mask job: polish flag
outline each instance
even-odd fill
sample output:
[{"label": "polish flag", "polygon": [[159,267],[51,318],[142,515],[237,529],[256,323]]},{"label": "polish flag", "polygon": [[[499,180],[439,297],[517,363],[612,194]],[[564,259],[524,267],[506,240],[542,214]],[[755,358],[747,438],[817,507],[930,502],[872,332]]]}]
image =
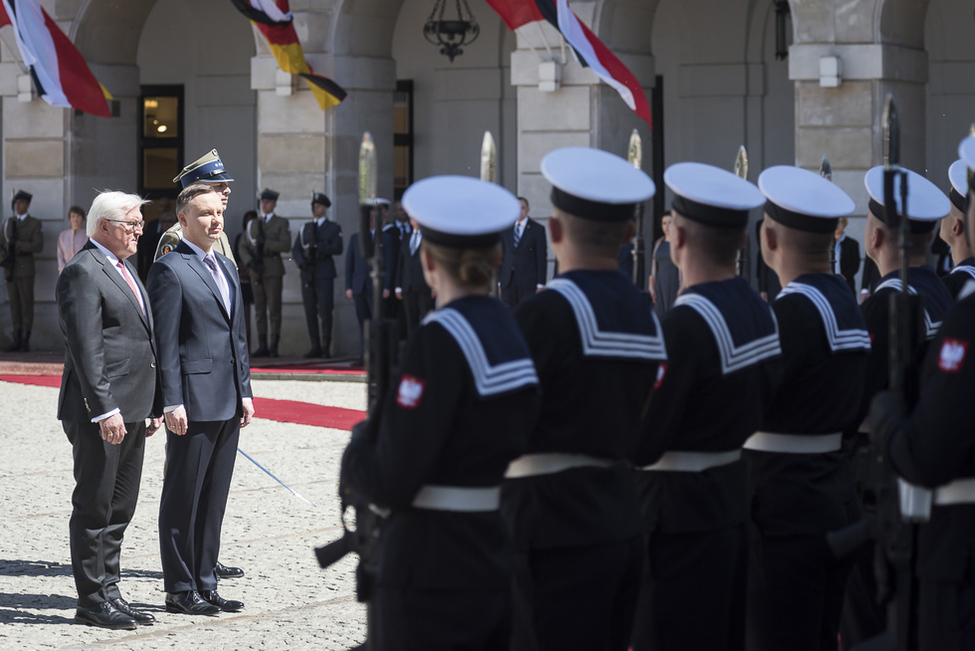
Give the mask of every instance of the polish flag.
[{"label": "polish flag", "polygon": [[13,27],[21,57],[28,68],[39,95],[51,106],[77,109],[100,117],[111,117],[104,89],[94,77],[80,53],[47,13],[41,7],[38,0],[2,0],[0,11],[0,26],[9,25]]},{"label": "polish flag", "polygon": [[627,106],[652,127],[649,104],[638,80],[602,42],[585,26],[568,6],[568,0],[487,0],[488,4],[499,14],[509,29],[514,30],[528,23],[545,20],[554,25],[574,50],[583,66],[590,67],[599,78],[617,91]]}]

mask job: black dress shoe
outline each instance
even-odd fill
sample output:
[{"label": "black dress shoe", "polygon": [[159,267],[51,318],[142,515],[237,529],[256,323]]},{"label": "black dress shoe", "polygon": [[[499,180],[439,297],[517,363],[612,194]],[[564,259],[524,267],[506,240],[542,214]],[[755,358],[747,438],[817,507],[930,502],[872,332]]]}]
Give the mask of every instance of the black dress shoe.
[{"label": "black dress shoe", "polygon": [[241,568],[235,567],[228,567],[217,561],[215,568],[215,572],[218,579],[240,578],[244,576],[244,572]]},{"label": "black dress shoe", "polygon": [[194,591],[186,591],[175,593],[167,593],[165,599],[165,605],[167,612],[197,615],[214,615],[220,612],[220,608],[209,603],[201,598],[198,592]]},{"label": "black dress shoe", "polygon": [[323,352],[321,348],[317,347],[313,348],[303,355],[303,359],[312,359],[319,358],[323,357]]},{"label": "black dress shoe", "polygon": [[89,608],[77,607],[74,619],[76,623],[111,629],[120,629],[131,630],[137,628],[137,620],[117,609],[111,602],[103,602]]},{"label": "black dress shoe", "polygon": [[210,591],[200,591],[199,593],[202,599],[223,611],[230,612],[236,612],[242,609],[244,606],[243,602],[234,600],[227,600],[220,596],[216,590]]},{"label": "black dress shoe", "polygon": [[130,617],[136,620],[137,624],[142,625],[152,625],[155,621],[155,617],[151,614],[133,609],[122,597],[110,600],[117,610]]}]

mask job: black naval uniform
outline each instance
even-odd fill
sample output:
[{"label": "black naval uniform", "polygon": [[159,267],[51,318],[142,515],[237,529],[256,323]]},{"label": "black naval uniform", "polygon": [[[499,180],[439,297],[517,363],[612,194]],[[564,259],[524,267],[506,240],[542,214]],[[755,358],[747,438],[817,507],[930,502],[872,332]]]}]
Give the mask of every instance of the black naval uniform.
[{"label": "black naval uniform", "polygon": [[942,277],[942,280],[955,300],[957,300],[960,292],[969,281],[975,280],[975,257],[970,257],[963,260],[946,275]]},{"label": "black naval uniform", "polygon": [[511,464],[503,489],[502,509],[516,548],[514,649],[548,649],[625,650],[628,646],[644,553],[639,503],[633,474],[628,465],[640,436],[640,417],[657,379],[658,367],[667,359],[661,329],[650,306],[630,280],[616,270],[580,271],[563,274],[517,308],[514,315],[527,340],[539,374],[543,394],[541,418],[530,436],[527,455]]},{"label": "black naval uniform", "polygon": [[649,564],[636,621],[633,649],[715,651],[742,648],[744,639],[748,504],[746,468],[740,450],[746,439],[761,428],[778,370],[776,360],[781,354],[777,325],[770,307],[741,277],[720,281],[703,283],[686,288],[662,323],[668,356],[667,373],[651,400],[636,462],[648,465],[638,475],[649,533]]},{"label": "black naval uniform", "polygon": [[781,291],[773,306],[778,323],[783,356],[781,380],[761,431],[745,444],[752,485],[751,512],[753,531],[749,571],[748,648],[763,651],[835,651],[846,582],[853,560],[835,561],[826,544],[825,535],[857,520],[856,494],[848,455],[841,450],[842,434],[859,426],[870,340],[857,300],[842,276],[814,273],[799,276]]},{"label": "black naval uniform", "polygon": [[[301,271],[302,296],[308,331],[313,350],[319,349],[324,343],[324,355],[328,356],[332,337],[332,317],[334,302],[334,280],[337,275],[333,256],[341,254],[343,249],[342,231],[340,224],[324,219],[319,226],[314,220],[306,224],[295,240],[292,251],[293,259]],[[319,320],[321,320],[321,339],[319,339]]]},{"label": "black naval uniform", "polygon": [[919,607],[919,651],[961,651],[975,648],[975,424],[975,402],[971,399],[975,386],[975,362],[972,343],[975,338],[975,286],[969,285],[959,302],[946,318],[939,338],[930,349],[922,374],[922,390],[920,400],[913,414],[905,418],[898,408],[889,410],[881,422],[874,421],[874,427],[881,439],[887,439],[889,458],[896,471],[910,483],[936,488],[930,521],[919,526],[916,571],[920,584]]},{"label": "black naval uniform", "polygon": [[[507,649],[510,639],[511,609],[511,551],[498,508],[499,486],[509,462],[523,453],[538,410],[538,379],[527,347],[507,309],[495,298],[468,295],[427,316],[410,341],[393,391],[387,396],[378,429],[378,439],[353,438],[342,461],[343,481],[369,501],[393,511],[383,526],[376,596],[378,650],[401,649]],[[451,493],[489,502],[468,512],[439,502],[451,499]]]}]

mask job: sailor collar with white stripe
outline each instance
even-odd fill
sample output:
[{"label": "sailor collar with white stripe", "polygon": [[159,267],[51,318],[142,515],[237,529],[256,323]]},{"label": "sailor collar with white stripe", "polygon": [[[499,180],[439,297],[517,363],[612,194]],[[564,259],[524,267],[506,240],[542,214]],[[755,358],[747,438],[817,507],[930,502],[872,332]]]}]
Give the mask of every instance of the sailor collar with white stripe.
[{"label": "sailor collar with white stripe", "polygon": [[655,362],[665,362],[667,358],[661,326],[654,312],[648,310],[653,328],[653,334],[601,330],[596,312],[588,296],[572,279],[565,277],[560,277],[552,280],[545,286],[546,290],[555,290],[567,300],[573,311],[579,331],[583,349],[583,356],[618,359],[631,359]]},{"label": "sailor collar with white stripe", "polygon": [[693,162],[683,162],[669,166],[664,173],[664,181],[674,194],[673,209],[682,216],[707,226],[723,228],[739,228],[747,225],[749,211],[762,205],[764,198],[761,192],[754,184],[726,170],[710,165]]},{"label": "sailor collar with white stripe", "polygon": [[[936,337],[942,324],[942,320],[934,320],[926,305],[923,309],[925,328],[925,340],[929,341]],[[887,280],[879,284],[874,292],[875,294],[881,290],[889,288],[897,292],[902,292],[902,285],[900,278],[895,277]],[[907,292],[913,295],[917,295],[918,291],[908,283]]]},{"label": "sailor collar with white stripe", "polygon": [[772,219],[790,228],[813,233],[834,233],[840,217],[852,214],[855,209],[855,203],[841,188],[816,173],[793,166],[780,165],[771,167],[763,171],[758,179],[758,187],[767,199],[764,212]]},{"label": "sailor collar with white stripe", "polygon": [[499,242],[502,231],[512,226],[522,211],[520,203],[513,194],[501,186],[471,177],[447,175],[432,177],[416,182],[407,189],[402,198],[402,205],[407,214],[418,222],[426,240],[434,244],[456,248],[470,248],[490,246]]},{"label": "sailor collar with white stripe", "polygon": [[[713,334],[721,362],[722,375],[727,375],[774,357],[781,356],[781,350],[777,322],[771,308],[762,302],[769,320],[767,324],[758,324],[762,331],[747,335],[739,331],[740,322],[729,324],[722,310],[712,301],[723,301],[729,303],[725,307],[732,314],[736,314],[741,295],[736,292],[712,292],[705,285],[696,285],[687,289],[674,303],[674,307],[685,306],[691,308],[700,315]],[[745,283],[739,277],[728,282]],[[756,295],[755,300],[762,301]]]},{"label": "sailor collar with white stripe", "polygon": [[[938,187],[926,178],[910,170],[903,170],[907,175],[907,215],[911,233],[928,233],[933,230],[937,221],[948,215],[951,207],[950,201]],[[864,177],[864,183],[870,198],[869,205],[869,212],[884,224],[888,224],[887,211],[884,204],[884,166],[878,166],[869,170]],[[895,203],[900,214],[904,212],[901,203],[901,175],[896,175],[894,185]]]},{"label": "sailor collar with white stripe", "polygon": [[[850,314],[836,313],[833,300],[837,298],[833,291],[845,292],[841,297],[849,294],[849,289],[845,282],[832,275],[810,274],[793,281],[780,291],[776,301],[791,294],[800,294],[810,301],[821,317],[828,343],[832,353],[851,351],[870,351],[871,341],[860,310],[852,296],[847,296],[850,300]],[[826,283],[839,282],[836,287]],[[817,287],[817,280],[822,286]]]},{"label": "sailor collar with white stripe", "polygon": [[602,150],[585,147],[566,147],[548,153],[541,161],[541,172],[552,186],[551,199],[552,205],[569,214],[585,219],[604,222],[625,221],[634,217],[636,206],[652,197],[656,190],[654,183],[646,173],[620,157]]},{"label": "sailor collar with white stripe", "polygon": [[422,325],[436,323],[443,327],[457,343],[468,364],[478,395],[482,397],[489,397],[503,394],[524,388],[537,386],[539,382],[533,362],[526,348],[525,357],[505,360],[492,364],[483,343],[472,325],[461,311],[452,307],[445,307],[430,313],[422,320]]}]

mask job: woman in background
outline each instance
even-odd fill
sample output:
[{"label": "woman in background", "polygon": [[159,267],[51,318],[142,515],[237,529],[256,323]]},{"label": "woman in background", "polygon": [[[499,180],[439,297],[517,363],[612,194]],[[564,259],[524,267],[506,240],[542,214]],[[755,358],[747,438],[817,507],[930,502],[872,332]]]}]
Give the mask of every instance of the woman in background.
[{"label": "woman in background", "polygon": [[85,219],[85,211],[80,207],[76,205],[69,209],[68,217],[71,228],[63,231],[59,235],[57,245],[58,270],[59,274],[70,260],[78,253],[88,240],[87,234],[84,227]]}]

